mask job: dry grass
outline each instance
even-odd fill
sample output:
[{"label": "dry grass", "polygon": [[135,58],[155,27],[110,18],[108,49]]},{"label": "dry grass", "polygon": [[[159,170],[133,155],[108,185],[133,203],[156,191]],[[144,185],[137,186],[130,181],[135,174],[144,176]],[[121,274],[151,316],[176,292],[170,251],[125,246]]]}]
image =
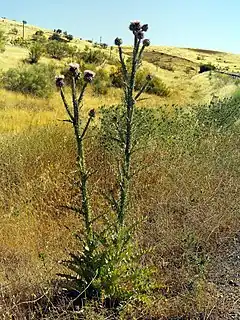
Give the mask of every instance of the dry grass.
[{"label": "dry grass", "polygon": [[[140,172],[136,178],[133,189],[133,216],[146,216],[146,221],[139,231],[138,240],[143,247],[154,247],[154,254],[146,257],[146,261],[153,263],[157,270],[157,281],[163,288],[151,297],[151,301],[143,308],[130,305],[122,319],[133,318],[135,313],[144,315],[143,320],[148,315],[150,319],[168,319],[165,317],[188,314],[192,320],[196,314],[203,313],[208,316],[213,307],[217,305],[218,294],[214,285],[207,282],[205,276],[212,259],[220,243],[231,237],[239,229],[239,143],[237,135],[222,135],[209,134],[189,145],[184,140],[177,143],[167,143],[160,140],[136,157],[136,161],[146,165],[147,169]],[[2,91],[2,96],[6,95],[5,107],[1,112],[7,114],[4,123],[7,123],[0,142],[0,168],[1,172],[0,197],[1,230],[0,235],[1,250],[0,269],[2,317],[8,318],[8,312],[24,319],[28,312],[21,302],[34,299],[45,294],[56,280],[56,273],[63,269],[58,262],[65,258],[68,250],[74,250],[75,244],[72,232],[77,229],[81,229],[81,220],[60,207],[73,200],[76,192],[73,187],[75,152],[72,132],[68,124],[56,121],[58,117],[63,116],[60,101],[57,96],[50,102],[46,102],[28,97],[18,96],[14,105],[10,94]],[[103,202],[99,192],[112,179],[109,169],[109,159],[105,158],[103,150],[96,140],[88,143],[88,157],[90,165],[99,169],[92,179],[94,187],[94,207],[102,208]],[[86,96],[87,106],[95,106],[98,100]],[[30,118],[34,114],[39,121],[38,126]],[[23,121],[16,121],[15,115],[19,115]],[[50,103],[52,110],[46,111]],[[110,97],[104,101],[110,103]],[[59,318],[56,313],[53,318]],[[66,314],[62,319],[68,319]]]}]

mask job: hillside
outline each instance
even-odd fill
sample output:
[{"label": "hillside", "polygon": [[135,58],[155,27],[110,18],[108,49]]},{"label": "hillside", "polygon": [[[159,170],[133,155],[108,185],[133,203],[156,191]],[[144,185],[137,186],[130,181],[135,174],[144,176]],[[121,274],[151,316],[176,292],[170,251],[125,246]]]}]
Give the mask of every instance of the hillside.
[{"label": "hillside", "polygon": [[[209,72],[198,74],[200,64],[212,64],[222,70],[236,72],[240,71],[240,55],[209,50],[186,48],[181,48],[158,46],[151,46],[146,51],[143,58],[144,62],[143,67],[147,68],[154,74],[161,78],[168,87],[171,88],[171,96],[161,99],[162,102],[168,104],[187,104],[208,102],[214,97],[222,97],[227,96],[235,92],[238,88],[238,82],[227,76],[214,73],[210,75]],[[0,69],[5,70],[11,67],[15,67],[19,63],[28,56],[28,49],[9,45],[12,38],[21,36],[22,32],[22,23],[5,19],[0,19],[0,28],[6,31],[8,35],[8,44],[5,53],[0,54]],[[28,39],[38,30],[42,30],[47,37],[52,36],[53,31],[25,24],[25,38]],[[85,46],[89,46],[93,48],[93,45],[87,41],[78,39],[74,39],[71,44],[83,50]],[[124,51],[127,57],[131,51],[130,47],[124,47]],[[14,35],[10,32],[15,27],[18,31],[18,35]],[[42,61],[49,62],[49,59],[41,58]],[[113,55],[117,56],[117,52],[114,48]],[[103,49],[106,53],[111,48]],[[67,62],[63,60],[63,64]]]}]

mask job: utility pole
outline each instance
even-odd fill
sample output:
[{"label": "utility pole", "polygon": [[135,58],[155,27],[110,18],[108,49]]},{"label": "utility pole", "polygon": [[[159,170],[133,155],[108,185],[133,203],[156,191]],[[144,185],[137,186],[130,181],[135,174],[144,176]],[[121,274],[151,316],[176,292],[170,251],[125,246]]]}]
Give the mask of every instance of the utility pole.
[{"label": "utility pole", "polygon": [[22,22],[23,26],[23,40],[25,36],[25,24],[27,24],[27,21],[23,20]]}]

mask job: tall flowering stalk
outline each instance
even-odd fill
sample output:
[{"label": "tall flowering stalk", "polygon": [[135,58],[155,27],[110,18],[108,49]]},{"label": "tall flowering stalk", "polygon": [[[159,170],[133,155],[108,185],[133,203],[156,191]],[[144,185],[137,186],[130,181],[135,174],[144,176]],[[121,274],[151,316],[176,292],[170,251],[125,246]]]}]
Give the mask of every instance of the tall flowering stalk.
[{"label": "tall flowering stalk", "polygon": [[68,104],[63,88],[65,83],[64,82],[64,76],[62,75],[56,77],[56,86],[60,89],[60,93],[68,118],[66,121],[70,122],[72,125],[74,130],[77,148],[77,164],[80,176],[81,206],[77,207],[68,206],[68,208],[73,210],[83,215],[84,219],[85,227],[87,235],[87,241],[90,242],[93,236],[91,218],[92,220],[91,209],[89,199],[87,183],[89,175],[85,164],[84,147],[83,141],[86,133],[89,127],[91,120],[95,117],[95,113],[94,109],[89,111],[88,118],[85,124],[83,124],[83,120],[80,113],[82,108],[84,94],[88,84],[91,83],[95,75],[95,73],[89,70],[84,71],[84,76],[83,74],[84,81],[83,85],[79,93],[77,93],[77,82],[81,75],[79,69],[79,65],[76,63],[71,63],[69,66],[69,72],[71,79],[72,107]]},{"label": "tall flowering stalk", "polygon": [[133,148],[133,122],[135,103],[141,95],[149,82],[150,78],[148,76],[143,87],[137,94],[134,89],[136,74],[145,47],[150,44],[149,40],[144,40],[144,33],[148,30],[148,25],[141,25],[137,20],[129,24],[134,36],[134,44],[132,58],[131,70],[127,69],[124,59],[121,45],[123,40],[116,38],[114,43],[118,46],[124,82],[125,114],[124,118],[125,122],[120,129],[122,152],[119,181],[119,195],[115,198],[112,194],[108,198],[115,211],[117,218],[114,222],[105,215],[102,216],[106,224],[94,229],[92,225],[96,218],[92,219],[90,200],[88,194],[88,171],[86,167],[84,155],[84,137],[95,114],[95,110],[90,110],[88,118],[84,123],[80,115],[84,93],[87,86],[94,79],[94,73],[88,70],[84,71],[84,84],[77,96],[77,82],[80,77],[79,64],[70,64],[69,71],[71,75],[72,103],[71,108],[67,101],[63,90],[64,84],[64,77],[59,75],[56,79],[56,85],[60,88],[60,92],[68,117],[67,121],[71,123],[74,130],[77,147],[77,162],[80,175],[80,189],[82,200],[81,206],[77,207],[68,206],[69,208],[83,215],[85,226],[85,242],[79,234],[77,238],[81,240],[82,247],[81,252],[70,254],[71,259],[64,262],[71,271],[71,275],[61,275],[75,281],[80,298],[101,298],[105,304],[108,300],[116,306],[121,300],[125,300],[140,292],[145,291],[149,285],[148,276],[149,272],[140,266],[139,259],[140,255],[132,242],[132,234],[135,227],[135,222],[130,226],[126,226],[125,219],[129,198],[129,185],[131,177],[131,159]]},{"label": "tall flowering stalk", "polygon": [[120,187],[119,198],[116,206],[116,202],[114,199],[114,205],[117,210],[117,217],[119,226],[123,226],[125,221],[125,217],[128,205],[129,195],[129,185],[131,177],[131,169],[132,145],[133,127],[134,111],[136,102],[144,91],[151,79],[150,76],[146,78],[146,82],[138,93],[135,93],[134,86],[135,88],[136,74],[140,65],[142,56],[144,49],[150,45],[150,40],[144,39],[145,33],[148,29],[148,24],[141,25],[140,21],[134,21],[130,23],[129,29],[133,33],[134,39],[133,51],[132,52],[131,66],[130,71],[124,60],[122,46],[122,39],[118,38],[115,39],[115,43],[118,47],[124,86],[124,104],[126,112],[125,115],[125,134],[123,140],[124,150],[123,159],[120,170]]}]

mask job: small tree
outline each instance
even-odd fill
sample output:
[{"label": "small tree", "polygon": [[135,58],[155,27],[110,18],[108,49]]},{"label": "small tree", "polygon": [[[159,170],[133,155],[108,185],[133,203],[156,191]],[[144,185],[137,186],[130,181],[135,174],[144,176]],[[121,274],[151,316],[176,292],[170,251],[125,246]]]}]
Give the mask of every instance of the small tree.
[{"label": "small tree", "polygon": [[29,63],[33,64],[37,63],[43,54],[45,50],[45,48],[42,44],[42,43],[37,42],[33,44],[32,44],[29,49]]},{"label": "small tree", "polygon": [[37,30],[35,33],[36,36],[43,36],[44,34],[43,30]]},{"label": "small tree", "polygon": [[28,22],[24,20],[22,21],[23,31],[23,40],[25,37],[25,26],[27,23]]},{"label": "small tree", "polygon": [[42,64],[38,64],[28,65],[26,64],[20,65],[16,68],[11,68],[4,72],[2,76],[2,83],[5,89],[31,95],[45,98],[50,97],[54,90],[54,86],[52,82],[53,77],[55,72],[55,68],[51,65]]},{"label": "small tree", "polygon": [[69,50],[68,52],[69,46],[67,43],[63,43],[56,40],[52,40],[51,42],[50,40],[46,46],[46,50],[50,57],[60,60],[69,55]]},{"label": "small tree", "polygon": [[52,40],[58,41],[62,41],[61,34],[60,34],[56,32],[54,32],[49,38],[50,41],[54,41]]},{"label": "small tree", "polygon": [[4,31],[0,30],[0,52],[4,52],[5,50],[5,46],[6,40],[5,36]]},{"label": "small tree", "polygon": [[73,35],[69,34],[67,34],[66,39],[69,39],[67,40],[72,41],[73,39]]}]

